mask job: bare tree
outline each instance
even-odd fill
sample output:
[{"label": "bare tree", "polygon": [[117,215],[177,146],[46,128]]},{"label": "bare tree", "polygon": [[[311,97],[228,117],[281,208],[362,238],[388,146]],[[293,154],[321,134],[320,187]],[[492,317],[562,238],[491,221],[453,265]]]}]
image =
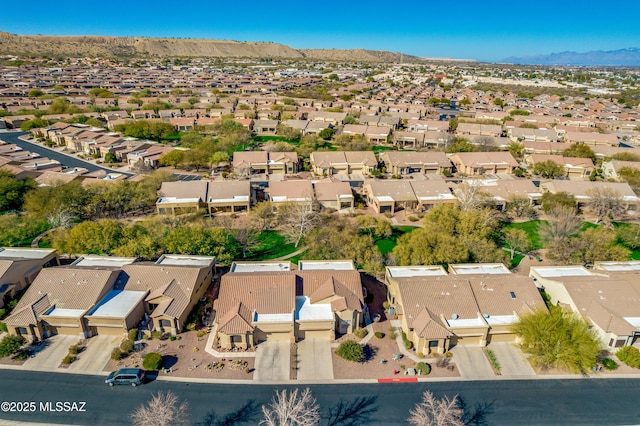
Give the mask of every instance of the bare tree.
[{"label": "bare tree", "polygon": [[506,211],[512,215],[517,218],[531,218],[535,217],[535,211],[531,204],[531,202],[528,198],[512,195],[508,199],[506,205]]},{"label": "bare tree", "polygon": [[581,220],[577,215],[574,208],[565,206],[557,206],[548,213],[548,218],[546,222],[541,222],[539,226],[539,235],[546,241],[552,241],[565,239],[579,232],[581,225]]},{"label": "bare tree", "polygon": [[510,228],[505,230],[504,235],[504,240],[508,248],[509,248],[511,260],[513,260],[515,255],[515,251],[519,249],[521,251],[527,253],[529,246],[529,241],[527,233],[524,230],[515,228]]},{"label": "bare tree", "polygon": [[47,217],[47,222],[54,228],[60,227],[67,228],[72,224],[76,217],[69,209],[61,208],[51,213]]},{"label": "bare tree", "polygon": [[243,258],[246,258],[248,253],[253,251],[259,243],[259,235],[260,231],[255,221],[245,218],[238,221],[231,226],[227,228],[227,230],[241,250]]},{"label": "bare tree", "polygon": [[262,406],[264,418],[260,423],[261,425],[272,426],[317,426],[321,419],[319,407],[309,388],[302,390],[296,389],[289,392],[285,390],[277,391],[270,404]]},{"label": "bare tree", "polygon": [[457,395],[452,398],[445,396],[441,399],[436,398],[430,391],[425,391],[420,402],[410,411],[410,415],[407,421],[414,426],[462,426],[465,424],[462,419],[464,412],[459,406],[458,402]]},{"label": "bare tree", "polygon": [[291,241],[295,243],[295,247],[297,247],[307,232],[319,225],[320,219],[317,207],[311,198],[304,201],[289,202],[285,203],[278,208],[278,218],[282,233]]},{"label": "bare tree", "polygon": [[491,199],[488,193],[482,191],[481,186],[472,184],[468,182],[461,182],[454,191],[458,201],[459,206],[462,211],[467,211],[476,210],[487,205]]},{"label": "bare tree", "polygon": [[264,231],[270,229],[274,221],[276,216],[275,212],[275,208],[271,201],[265,201],[256,204],[250,212],[249,216],[257,222],[260,226],[260,230]]},{"label": "bare tree", "polygon": [[591,197],[588,203],[589,210],[597,217],[595,223],[599,223],[603,219],[607,219],[614,220],[624,214],[625,210],[624,199],[620,193],[608,187],[596,187],[585,192]]},{"label": "bare tree", "polygon": [[176,394],[170,391],[166,392],[159,391],[146,405],[142,405],[131,414],[130,417],[134,426],[185,426],[189,425],[188,402],[181,402]]}]

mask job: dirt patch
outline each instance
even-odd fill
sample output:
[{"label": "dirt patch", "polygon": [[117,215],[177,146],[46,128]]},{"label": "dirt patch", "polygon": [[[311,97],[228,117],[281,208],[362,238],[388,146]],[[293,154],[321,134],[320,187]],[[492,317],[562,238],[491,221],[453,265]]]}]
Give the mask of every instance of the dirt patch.
[{"label": "dirt patch", "polygon": [[163,357],[162,369],[158,372],[160,376],[168,376],[190,378],[201,378],[235,380],[249,380],[253,379],[254,357],[240,358],[215,357],[205,351],[208,335],[197,337],[197,331],[189,331],[180,334],[176,340],[145,340],[141,342],[143,347],[139,351],[135,351],[126,358],[119,361],[109,360],[103,371],[111,371],[127,367],[137,367],[142,368],[142,360],[145,354],[152,352],[160,353]]}]

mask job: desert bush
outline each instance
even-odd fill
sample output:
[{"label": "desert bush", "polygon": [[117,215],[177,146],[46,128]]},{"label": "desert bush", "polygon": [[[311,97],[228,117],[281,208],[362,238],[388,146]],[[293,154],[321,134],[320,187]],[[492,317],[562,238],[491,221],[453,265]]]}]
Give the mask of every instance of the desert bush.
[{"label": "desert bush", "polygon": [[383,332],[378,331],[376,332],[375,333],[375,337],[381,339],[385,336]]},{"label": "desert bush", "polygon": [[431,370],[431,366],[428,364],[424,362],[419,362],[415,364],[415,369],[420,372],[418,373],[421,375],[426,375],[430,374]]},{"label": "desert bush", "polygon": [[631,367],[636,368],[640,368],[640,352],[637,348],[630,346],[626,346],[621,348],[617,351],[616,356],[620,361]]},{"label": "desert bush", "polygon": [[444,353],[444,355],[446,358],[450,358],[453,357],[453,353],[449,351],[448,351]]},{"label": "desert bush", "polygon": [[200,338],[204,337],[207,333],[207,331],[203,330],[201,330],[196,333],[196,335],[199,339]]},{"label": "desert bush", "polygon": [[365,337],[368,333],[369,332],[365,329],[361,328],[357,328],[353,333],[355,336],[361,339]]},{"label": "desert bush", "polygon": [[111,353],[111,359],[115,361],[121,360],[124,356],[124,353],[119,349],[121,348],[117,347],[113,349]]},{"label": "desert bush", "polygon": [[337,355],[346,360],[355,362],[359,362],[363,361],[365,357],[364,352],[364,348],[360,344],[352,340],[348,340],[341,343],[336,351]]},{"label": "desert bush", "polygon": [[14,355],[20,351],[24,343],[24,339],[20,336],[5,336],[0,343],[0,358],[9,356]]},{"label": "desert bush", "polygon": [[397,335],[396,334],[396,330],[393,326],[389,326],[387,335],[390,340],[395,340]]},{"label": "desert bush", "polygon": [[153,331],[152,336],[155,339],[161,340],[164,334],[162,331],[155,330],[157,331]]},{"label": "desert bush", "polygon": [[618,367],[618,365],[613,359],[609,358],[603,358],[601,362],[603,367],[607,370],[612,371],[612,370],[616,370]]},{"label": "desert bush", "polygon": [[71,355],[77,355],[80,351],[80,347],[77,345],[71,345],[68,350],[68,353]]},{"label": "desert bush", "polygon": [[127,334],[129,340],[133,341],[137,340],[138,334],[138,330],[137,328],[133,328],[129,330]]},{"label": "desert bush", "polygon": [[154,352],[150,352],[144,356],[142,365],[145,370],[155,371],[159,370],[162,364],[162,356],[158,353]]},{"label": "desert bush", "polygon": [[414,215],[411,215],[406,218],[411,222],[416,222],[420,219],[418,217]]},{"label": "desert bush", "polygon": [[127,353],[127,354],[132,352],[134,348],[134,341],[132,340],[127,339],[123,341],[122,341],[120,345],[120,348],[122,352]]},{"label": "desert bush", "polygon": [[404,343],[405,348],[409,350],[413,348],[413,342],[410,341],[407,337],[406,333],[404,332],[402,332],[402,339]]},{"label": "desert bush", "polygon": [[69,365],[75,361],[76,359],[75,355],[69,354],[63,358],[62,363],[64,365]]}]

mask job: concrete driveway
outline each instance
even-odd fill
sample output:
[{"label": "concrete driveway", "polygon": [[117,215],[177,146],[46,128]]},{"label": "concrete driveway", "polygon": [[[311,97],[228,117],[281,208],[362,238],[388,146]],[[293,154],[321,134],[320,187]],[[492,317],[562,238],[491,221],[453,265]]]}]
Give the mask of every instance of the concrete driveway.
[{"label": "concrete driveway", "polygon": [[111,336],[106,336],[98,335],[87,340],[87,344],[84,350],[77,356],[77,360],[69,366],[69,370],[78,372],[89,373],[101,373],[110,358],[112,349],[118,345],[122,341],[123,337]]},{"label": "concrete driveway", "polygon": [[453,360],[458,368],[463,379],[481,379],[494,378],[495,375],[491,366],[487,358],[483,352],[483,348],[479,346],[459,345],[450,350],[453,354]]},{"label": "concrete driveway", "polygon": [[330,380],[334,379],[331,350],[331,342],[327,339],[304,339],[297,344],[297,379],[313,381],[322,380]]},{"label": "concrete driveway", "polygon": [[535,372],[534,371],[524,356],[521,350],[512,343],[504,342],[499,342],[495,343],[490,343],[488,348],[493,351],[500,366],[500,371],[502,376],[534,376]]},{"label": "concrete driveway", "polygon": [[268,341],[259,344],[256,349],[255,368],[253,380],[259,382],[265,382],[284,381],[290,379],[290,341]]},{"label": "concrete driveway", "polygon": [[33,369],[37,370],[42,369],[52,370],[59,367],[64,357],[68,354],[68,350],[70,346],[77,344],[80,339],[78,336],[55,335],[46,339],[39,345],[34,347],[34,356],[29,358],[24,362],[23,367],[26,369]]}]

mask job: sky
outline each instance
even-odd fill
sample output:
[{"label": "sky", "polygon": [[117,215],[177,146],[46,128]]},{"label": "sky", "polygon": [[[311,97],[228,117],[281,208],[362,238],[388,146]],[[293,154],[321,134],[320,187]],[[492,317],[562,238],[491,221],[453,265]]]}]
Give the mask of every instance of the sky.
[{"label": "sky", "polygon": [[433,0],[390,2],[351,0],[300,1],[294,2],[195,0],[182,2],[165,0],[112,2],[84,2],[64,0],[51,1],[35,0],[26,3],[15,0],[5,0],[0,17],[0,31],[24,35],[101,35],[151,37],[197,38],[245,41],[265,41],[285,44],[294,48],[320,48],[385,50],[418,56],[497,61],[510,56],[526,56],[566,51],[614,50],[640,46],[640,26],[636,23],[640,13],[640,0],[618,0],[614,2],[564,0],[512,0],[437,2]]}]

